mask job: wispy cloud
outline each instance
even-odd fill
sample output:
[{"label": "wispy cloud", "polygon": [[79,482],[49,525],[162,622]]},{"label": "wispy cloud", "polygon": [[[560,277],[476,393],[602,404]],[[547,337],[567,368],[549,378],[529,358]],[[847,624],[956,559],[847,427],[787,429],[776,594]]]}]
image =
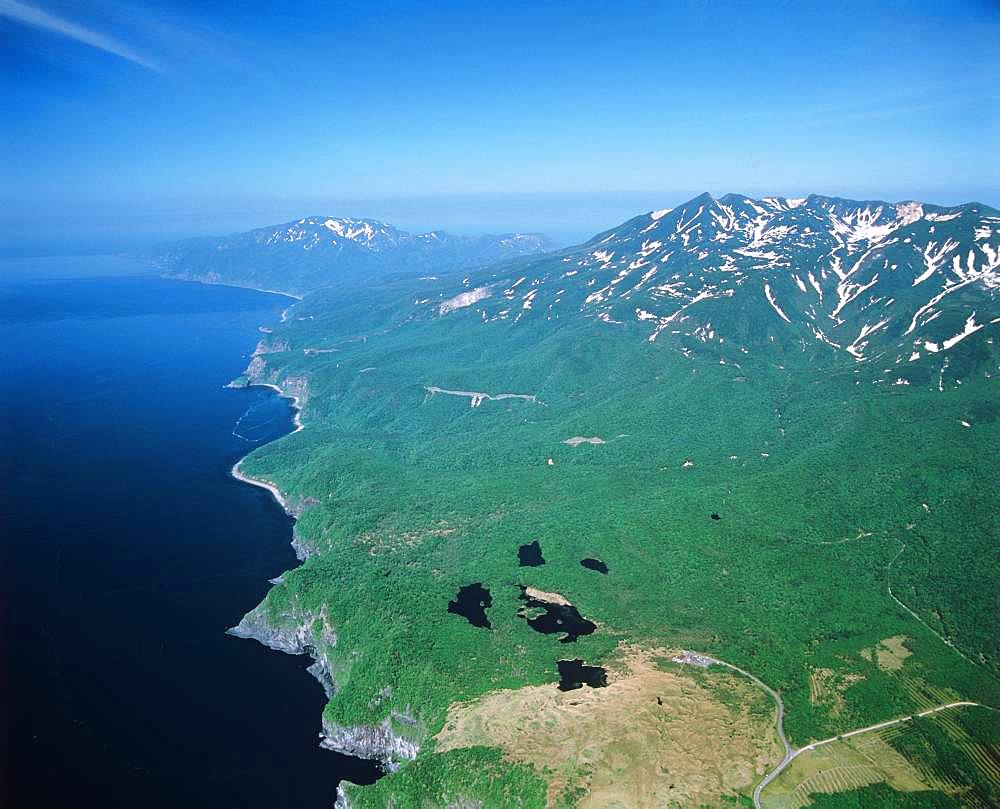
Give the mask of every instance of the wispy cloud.
[{"label": "wispy cloud", "polygon": [[977,80],[958,75],[947,83],[925,84],[916,91],[890,93],[886,91],[827,105],[787,107],[783,110],[767,108],[756,109],[745,116],[745,120],[765,121],[776,125],[801,126],[809,128],[862,123],[867,121],[886,120],[949,110],[996,100],[996,92],[984,91]]},{"label": "wispy cloud", "polygon": [[164,69],[150,58],[134,50],[126,44],[111,36],[75,23],[34,6],[14,0],[0,0],[0,18],[5,18],[27,26],[65,37],[88,46],[114,55],[147,69],[165,75]]}]

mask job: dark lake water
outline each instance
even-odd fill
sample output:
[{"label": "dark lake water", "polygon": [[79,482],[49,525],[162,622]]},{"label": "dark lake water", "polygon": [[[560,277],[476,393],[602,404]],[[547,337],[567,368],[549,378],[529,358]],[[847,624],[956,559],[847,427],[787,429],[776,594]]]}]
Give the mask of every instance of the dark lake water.
[{"label": "dark lake water", "polygon": [[330,807],[339,779],[368,780],[372,773],[364,764],[317,748],[324,691],[305,671],[309,659],[287,656],[224,633],[266,593],[268,579],[295,565],[289,520],[265,491],[233,481],[228,470],[247,450],[291,430],[289,404],[265,389],[224,389],[222,385],[241,372],[257,339],[256,326],[275,319],[289,299],[248,291],[131,276],[83,280],[34,280],[0,275],[0,660],[0,805],[8,807]]},{"label": "dark lake water", "polygon": [[524,544],[519,546],[518,554],[519,558],[519,566],[540,566],[545,564],[539,541],[536,540],[528,544]]},{"label": "dark lake water", "polygon": [[492,598],[489,590],[483,587],[481,583],[474,583],[469,585],[461,586],[455,599],[449,602],[447,608],[448,613],[459,615],[465,618],[474,626],[490,630],[491,626],[486,610],[492,605]]},{"label": "dark lake water", "polygon": [[554,603],[543,601],[528,595],[525,587],[519,585],[521,592],[519,599],[525,603],[518,613],[534,631],[545,634],[561,634],[560,643],[576,642],[579,636],[592,634],[597,628],[595,624],[582,616],[575,606]]},{"label": "dark lake water", "polygon": [[603,561],[595,558],[586,558],[581,561],[581,565],[586,568],[600,573],[606,575],[608,574],[609,569]]},{"label": "dark lake water", "polygon": [[607,670],[602,667],[586,665],[582,659],[556,661],[560,677],[558,688],[564,692],[581,688],[585,685],[595,688],[607,686]]}]

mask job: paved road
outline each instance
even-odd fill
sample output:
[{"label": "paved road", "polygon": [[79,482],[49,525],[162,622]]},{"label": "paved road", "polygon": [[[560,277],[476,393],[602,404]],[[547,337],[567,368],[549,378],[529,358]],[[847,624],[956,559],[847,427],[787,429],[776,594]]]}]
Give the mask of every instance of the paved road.
[{"label": "paved road", "polygon": [[[910,721],[918,717],[925,717],[949,709],[966,706],[971,707],[981,707],[979,703],[967,701],[957,701],[925,710],[916,714],[898,718],[848,732],[809,744],[800,749],[792,750],[788,745],[779,727],[779,735],[786,747],[786,755],[776,768],[769,773],[756,788],[753,795],[755,809],[762,809],[761,794],[764,788],[780,775],[790,762],[800,755],[839,740],[879,730]],[[779,707],[779,725],[782,720],[782,713]]]},{"label": "paved road", "polygon": [[754,675],[747,671],[724,661],[703,655],[699,655],[704,659],[734,671],[749,679],[764,691],[776,702],[777,712],[775,727],[780,741],[784,749],[784,757],[777,767],[769,773],[754,791],[753,798],[756,809],[761,809],[760,796],[761,792],[773,779],[777,777],[787,764],[800,752],[793,749],[786,738],[783,726],[784,712],[784,706],[780,696],[777,692]]},{"label": "paved road", "polygon": [[981,707],[979,703],[968,701],[957,701],[929,709],[915,714],[880,723],[867,727],[848,732],[820,741],[809,744],[796,751],[796,755],[830,743],[839,739],[847,738],[869,732],[882,729],[919,718],[928,716],[951,708],[967,706],[972,707]]},{"label": "paved road", "polygon": [[781,774],[788,765],[799,755],[839,740],[879,730],[910,721],[918,717],[925,717],[946,710],[958,707],[983,707],[979,703],[968,701],[957,701],[925,710],[916,714],[898,718],[848,732],[809,744],[799,749],[792,748],[787,739],[783,728],[784,706],[779,694],[754,675],[734,665],[718,659],[698,654],[701,658],[734,671],[748,678],[775,700],[777,708],[776,725],[777,735],[784,749],[784,756],[777,766],[766,775],[753,792],[754,809],[762,809],[761,796],[764,789]]},{"label": "paved road", "polygon": [[782,760],[775,769],[768,773],[758,786],[754,789],[753,797],[755,809],[761,809],[761,793],[766,786],[779,775],[792,759],[800,752],[793,749],[788,741],[783,728],[784,706],[779,693],[748,672],[725,662],[719,661],[721,665],[725,666],[749,678],[773,698],[777,706],[776,727],[777,734],[784,750],[784,755]]}]

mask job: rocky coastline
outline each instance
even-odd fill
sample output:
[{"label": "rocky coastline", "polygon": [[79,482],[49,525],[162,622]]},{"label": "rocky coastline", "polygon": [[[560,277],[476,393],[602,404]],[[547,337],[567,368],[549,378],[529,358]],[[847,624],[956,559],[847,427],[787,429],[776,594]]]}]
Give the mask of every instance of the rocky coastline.
[{"label": "rocky coastline", "polygon": [[[334,698],[337,688],[334,669],[325,651],[337,645],[337,635],[324,609],[315,614],[270,616],[266,613],[266,600],[246,614],[236,626],[226,631],[228,635],[255,640],[271,649],[293,655],[308,654],[314,662],[306,669],[322,686],[328,700]],[[414,759],[419,751],[419,743],[393,730],[394,723],[415,727],[419,722],[407,713],[394,712],[376,725],[345,726],[336,724],[323,717],[319,746],[347,755],[379,762],[387,772],[397,769],[401,762]],[[267,373],[263,355],[270,351],[263,339],[258,345],[243,378],[230,383],[231,387],[262,386],[271,388],[280,396],[291,399],[295,412],[293,433],[304,429],[300,414],[308,398],[308,379],[304,377],[279,380],[278,372]],[[295,501],[272,482],[247,475],[239,469],[239,461],[232,467],[231,475],[238,480],[268,490],[286,513],[296,520],[310,504],[307,500]],[[304,563],[316,550],[293,524],[291,544],[298,560]],[[335,806],[345,809],[348,805],[344,791],[339,787]],[[279,575],[271,584],[280,584],[283,577]]]},{"label": "rocky coastline", "polygon": [[[293,655],[308,654],[314,661],[307,669],[323,687],[328,699],[333,698],[337,690],[334,670],[325,650],[336,645],[337,637],[324,608],[320,613],[297,616],[287,616],[287,620],[273,620],[267,616],[263,604],[247,613],[238,625],[226,631],[236,637],[252,639],[274,650]],[[380,762],[387,771],[395,770],[402,761],[414,759],[419,751],[419,743],[394,731],[393,723],[416,726],[419,721],[407,713],[394,712],[376,725],[345,726],[333,723],[323,716],[320,746],[343,754]],[[317,632],[317,624],[323,625]]]}]

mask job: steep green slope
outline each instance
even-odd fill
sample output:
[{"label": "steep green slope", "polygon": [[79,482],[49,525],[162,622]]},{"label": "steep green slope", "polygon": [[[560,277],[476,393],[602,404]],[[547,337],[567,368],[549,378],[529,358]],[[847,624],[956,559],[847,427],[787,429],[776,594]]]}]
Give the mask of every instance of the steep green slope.
[{"label": "steep green slope", "polygon": [[[885,358],[869,361],[815,339],[803,342],[799,319],[780,317],[765,294],[724,296],[710,312],[716,336],[694,334],[703,321],[650,341],[650,323],[586,303],[598,283],[581,272],[551,283],[552,300],[574,301],[557,312],[537,305],[565,258],[595,252],[591,246],[474,275],[323,290],[296,304],[260,347],[245,381],[275,385],[300,399],[304,429],[254,452],[239,466],[244,474],[276,484],[298,516],[298,546],[309,558],[274,587],[242,626],[243,633],[312,651],[337,686],[324,715],[326,745],[403,764],[369,792],[349,790],[351,805],[386,805],[387,799],[482,800],[487,806],[539,804],[539,786],[557,777],[511,753],[476,747],[436,754],[434,736],[445,726],[449,705],[558,681],[557,660],[576,658],[615,669],[631,650],[695,650],[742,667],[782,693],[787,734],[795,746],[913,711],[930,692],[1000,706],[996,613],[998,451],[1000,443],[992,324],[932,354],[933,368],[905,385],[888,385]],[[524,613],[523,585],[567,599],[597,630],[566,643],[531,628]],[[461,587],[476,582],[489,590],[488,630],[447,611]],[[998,316],[990,285],[970,283],[946,305],[974,308],[981,323]],[[905,637],[906,659],[896,668],[884,666],[875,652],[882,640]],[[512,317],[509,290],[523,276],[538,290]],[[586,801],[590,774],[571,777],[558,800]],[[518,547],[538,540],[545,565],[519,567]],[[947,308],[934,321],[965,320],[964,309]],[[605,562],[607,576],[581,566],[585,557]],[[826,254],[802,253],[798,273]],[[603,443],[565,443],[576,436]]]}]

